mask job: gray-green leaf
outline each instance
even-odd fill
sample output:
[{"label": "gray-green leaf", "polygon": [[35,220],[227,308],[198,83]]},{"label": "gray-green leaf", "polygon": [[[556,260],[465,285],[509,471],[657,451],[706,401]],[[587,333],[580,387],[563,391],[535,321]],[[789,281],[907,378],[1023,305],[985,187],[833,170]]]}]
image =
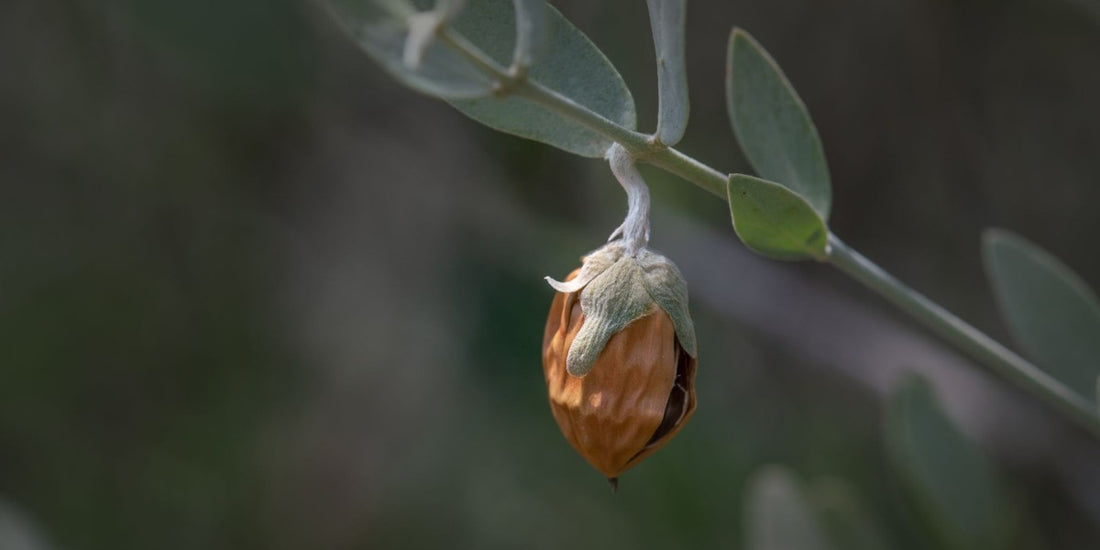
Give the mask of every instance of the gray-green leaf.
[{"label": "gray-green leaf", "polygon": [[[592,42],[550,5],[545,7],[547,45],[544,56],[530,70],[528,78],[632,131],[637,126],[634,101],[626,85],[612,64]],[[502,97],[450,102],[469,117],[498,130],[549,144],[582,156],[602,157],[613,141],[577,123],[515,95]],[[511,0],[472,0],[453,27],[477,44],[482,51],[502,65],[507,65],[513,56],[514,30],[514,8]]]},{"label": "gray-green leaf", "polygon": [[685,57],[685,38],[686,0],[647,0],[656,53],[658,76],[659,113],[656,135],[659,140],[666,145],[672,146],[679,142],[685,132],[689,116],[688,84]]},{"label": "gray-green leaf", "polygon": [[40,527],[27,513],[21,506],[0,496],[0,548],[7,550],[46,550],[52,547],[46,538]]},{"label": "gray-green leaf", "polygon": [[1080,395],[1089,399],[1095,399],[1096,379],[1100,372],[1100,305],[1094,292],[1070,269],[1046,251],[1022,238],[1004,230],[990,229],[983,236],[983,249],[986,268],[1002,313],[1018,342],[1039,366]]},{"label": "gray-green leaf", "polygon": [[537,56],[541,54],[545,47],[546,37],[546,3],[542,0],[514,0],[514,6],[516,14],[516,41],[513,58],[513,68],[524,72],[533,65]]},{"label": "gray-green leaf", "polygon": [[799,484],[788,469],[777,466],[767,466],[754,473],[747,483],[745,501],[745,529],[747,540],[745,546],[747,550],[824,550],[831,547]]},{"label": "gray-green leaf", "polygon": [[775,259],[788,260],[815,259],[822,260],[826,257],[828,231],[822,219],[806,200],[783,186],[773,182],[742,174],[732,174],[729,179],[727,191],[734,228],[741,239],[749,248],[761,254]]},{"label": "gray-green leaf", "polygon": [[[418,12],[412,4],[402,0],[324,0],[335,18],[363,50],[402,83],[418,91],[441,98],[464,99],[491,95],[494,81],[448,46],[429,36],[421,36],[410,42],[409,18]],[[443,6],[446,11],[451,3]]]},{"label": "gray-green leaf", "polygon": [[902,381],[891,397],[885,425],[885,437],[892,463],[905,488],[945,547],[960,549],[987,548],[1002,548],[1007,536],[1011,536],[1005,518],[1003,497],[991,467],[979,449],[953,423],[943,412],[930,384],[915,374]]},{"label": "gray-green leaf", "polygon": [[817,131],[803,102],[777,64],[749,34],[740,29],[733,29],[729,40],[726,91],[730,120],[739,143],[748,160],[759,176],[780,183],[797,193],[809,203],[824,221],[828,220],[831,203],[831,190],[829,172],[822,144]]}]

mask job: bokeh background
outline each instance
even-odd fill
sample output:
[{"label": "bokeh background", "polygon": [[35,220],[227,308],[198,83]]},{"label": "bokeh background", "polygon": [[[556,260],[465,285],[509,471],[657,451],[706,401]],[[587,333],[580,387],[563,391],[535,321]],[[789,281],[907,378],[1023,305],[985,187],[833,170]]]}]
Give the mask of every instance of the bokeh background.
[{"label": "bokeh background", "polygon": [[[723,203],[677,179],[647,170],[654,196],[653,245],[678,262],[689,283],[701,350],[698,414],[669,446],[625,475],[618,495],[563,441],[548,411],[539,361],[542,327],[552,293],[540,277],[565,275],[619,223],[626,206],[605,164],[487,130],[446,105],[405,90],[367,59],[312,2],[291,0],[7,0],[0,4],[0,548],[741,548],[751,535],[753,474],[776,463],[811,487],[828,480],[856,497],[884,548],[939,548],[934,516],[914,505],[886,449],[888,397],[905,373],[919,372],[931,380],[953,423],[980,448],[1011,510],[1009,548],[1088,548],[1100,541],[1100,445],[1000,379],[993,379],[827,266],[777,263],[751,255],[735,240]],[[691,2],[687,23],[693,120],[681,149],[724,171],[749,171],[728,127],[722,87],[726,38],[732,25],[747,28],[775,55],[815,116],[834,173],[833,231],[895,274],[1002,340],[1009,339],[982,274],[978,237],[985,226],[1009,227],[1054,252],[1092,284],[1100,287],[1100,100],[1100,4],[1089,0],[871,0],[752,2]],[[652,42],[641,2],[552,2],[604,50],[634,91],[642,129],[653,128],[656,108]]]}]

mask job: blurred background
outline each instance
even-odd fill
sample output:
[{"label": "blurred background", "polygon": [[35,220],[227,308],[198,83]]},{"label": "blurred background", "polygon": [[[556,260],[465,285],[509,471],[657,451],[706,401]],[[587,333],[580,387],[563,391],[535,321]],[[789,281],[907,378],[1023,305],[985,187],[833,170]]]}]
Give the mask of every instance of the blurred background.
[{"label": "blurred background", "polygon": [[[542,330],[552,293],[540,277],[565,275],[619,223],[626,202],[604,164],[484,129],[445,104],[406,91],[357,49],[313,2],[293,0],[8,0],[0,4],[0,548],[758,548],[759,527],[776,514],[836,528],[826,512],[839,509],[870,548],[951,548],[998,531],[1003,548],[1087,548],[1100,541],[1100,444],[1012,387],[980,370],[828,266],[778,263],[756,257],[737,242],[723,202],[665,174],[647,170],[654,196],[653,245],[677,262],[688,280],[701,350],[697,414],[669,446],[623,476],[618,494],[566,444],[549,414],[540,364]],[[724,171],[749,171],[727,125],[723,86],[725,44],[732,25],[748,29],[778,60],[809,107],[825,142],[834,181],[833,231],[870,258],[999,339],[1009,341],[982,272],[978,237],[985,226],[1008,227],[1052,251],[1095,287],[1100,286],[1100,216],[1100,4],[1091,0],[870,0],[753,2],[691,2],[687,21],[692,118],[681,149]],[[640,2],[552,2],[605,51],[633,90],[643,131],[655,126],[656,82],[648,18]],[[947,458],[927,470],[891,437],[899,384],[916,388],[912,403],[942,404],[945,448],[918,445],[909,452]],[[980,478],[995,499],[974,503],[966,491],[936,504],[906,463],[950,489]],[[929,380],[936,392],[909,379],[914,371]]]}]

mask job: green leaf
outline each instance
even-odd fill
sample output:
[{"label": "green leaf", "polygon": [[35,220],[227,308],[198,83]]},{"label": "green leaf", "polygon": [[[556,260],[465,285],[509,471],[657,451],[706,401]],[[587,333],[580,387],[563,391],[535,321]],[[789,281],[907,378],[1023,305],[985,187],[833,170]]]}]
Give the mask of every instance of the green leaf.
[{"label": "green leaf", "polygon": [[[468,0],[436,0],[436,10],[440,11],[444,16],[446,20],[452,20],[455,16],[459,14]],[[418,1],[422,2],[425,0],[420,0]]]},{"label": "green leaf", "polygon": [[[402,83],[416,90],[436,97],[450,99],[463,99],[487,96],[493,92],[494,80],[448,46],[428,35],[414,36],[415,47],[410,49],[410,19],[426,24],[432,13],[418,12],[414,6],[403,0],[324,0],[333,16],[363,50]],[[439,16],[445,18],[454,8],[453,3],[444,3],[440,8]],[[410,65],[407,61],[415,61],[415,67]]]},{"label": "green leaf", "polygon": [[514,5],[516,16],[516,40],[513,57],[513,67],[522,70],[527,70],[534,64],[535,60],[544,51],[546,40],[546,3],[542,0],[514,0]]},{"label": "green leaf", "polygon": [[767,466],[754,473],[747,483],[745,502],[745,530],[747,539],[744,547],[748,550],[824,550],[831,547],[800,486],[790,471],[780,466]]},{"label": "green leaf", "polygon": [[[417,90],[447,100],[466,115],[500,131],[547,143],[578,155],[601,158],[613,141],[579,124],[517,96],[500,92],[503,84],[490,73],[503,73],[518,60],[520,67],[534,62],[534,55],[542,49],[544,55],[527,70],[529,79],[632,131],[636,125],[635,103],[620,75],[599,49],[552,7],[539,0],[471,0],[447,26],[457,35],[452,41],[435,36],[434,17],[448,18],[462,2],[446,1],[429,12],[427,0],[417,0],[414,5],[404,0],[324,0],[338,21],[371,57],[405,84]],[[462,46],[470,46],[474,50],[462,53]],[[410,39],[410,21],[415,31]],[[471,54],[480,61],[470,61]]]},{"label": "green leaf", "polygon": [[827,256],[827,228],[818,213],[801,197],[782,185],[755,177],[741,174],[732,174],[729,179],[727,193],[734,227],[741,240],[751,249],[763,255],[780,260],[823,259]]},{"label": "green leaf", "polygon": [[895,547],[887,538],[855,490],[845,481],[834,478],[821,478],[814,481],[809,492],[811,501],[814,505],[825,529],[835,546],[847,550],[884,550]]},{"label": "green leaf", "polygon": [[824,221],[828,220],[831,203],[830,177],[822,144],[806,107],[776,63],[746,31],[734,28],[729,39],[726,88],[729,116],[738,141],[748,160],[759,176],[786,186],[806,200]]},{"label": "green leaf", "polygon": [[[626,85],[612,64],[594,44],[552,7],[545,6],[547,44],[545,54],[530,70],[528,78],[628,129],[634,129],[636,125],[634,101]],[[549,144],[582,156],[602,157],[613,142],[581,125],[517,96],[450,102],[459,110],[474,119],[498,130]],[[514,38],[511,26],[501,22],[515,19],[511,0],[472,0],[454,25],[463,35],[476,42],[480,49],[498,62],[505,65],[511,61]]]},{"label": "green leaf", "polygon": [[983,252],[986,268],[1002,313],[1019,344],[1038,365],[1080,395],[1088,399],[1095,399],[1097,378],[1100,373],[1100,305],[1094,292],[1070,269],[1046,251],[1022,238],[1004,230],[989,229],[983,237]]},{"label": "green leaf", "polygon": [[686,0],[647,0],[656,53],[658,77],[659,112],[656,136],[663,144],[671,146],[679,142],[685,132],[689,116],[688,84],[685,57],[685,38]]},{"label": "green leaf", "polygon": [[911,375],[902,381],[891,397],[885,424],[885,438],[892,463],[906,490],[944,547],[962,549],[985,548],[1002,548],[1010,533],[1005,522],[1005,504],[994,473],[978,447],[967,438],[943,412],[930,384],[919,376]]}]

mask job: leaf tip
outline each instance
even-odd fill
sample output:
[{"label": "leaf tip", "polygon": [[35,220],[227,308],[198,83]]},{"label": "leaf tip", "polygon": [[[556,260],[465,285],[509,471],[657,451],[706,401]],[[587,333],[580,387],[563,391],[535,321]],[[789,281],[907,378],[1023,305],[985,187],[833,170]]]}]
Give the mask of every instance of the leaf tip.
[{"label": "leaf tip", "polygon": [[998,227],[987,227],[982,232],[981,237],[981,241],[983,248],[988,248],[992,246],[998,245],[1012,238],[1013,234],[1009,231]]},{"label": "leaf tip", "polygon": [[740,27],[734,26],[731,31],[729,39],[729,45],[731,52],[739,44],[762,50],[763,48],[755,38],[746,30]]}]

